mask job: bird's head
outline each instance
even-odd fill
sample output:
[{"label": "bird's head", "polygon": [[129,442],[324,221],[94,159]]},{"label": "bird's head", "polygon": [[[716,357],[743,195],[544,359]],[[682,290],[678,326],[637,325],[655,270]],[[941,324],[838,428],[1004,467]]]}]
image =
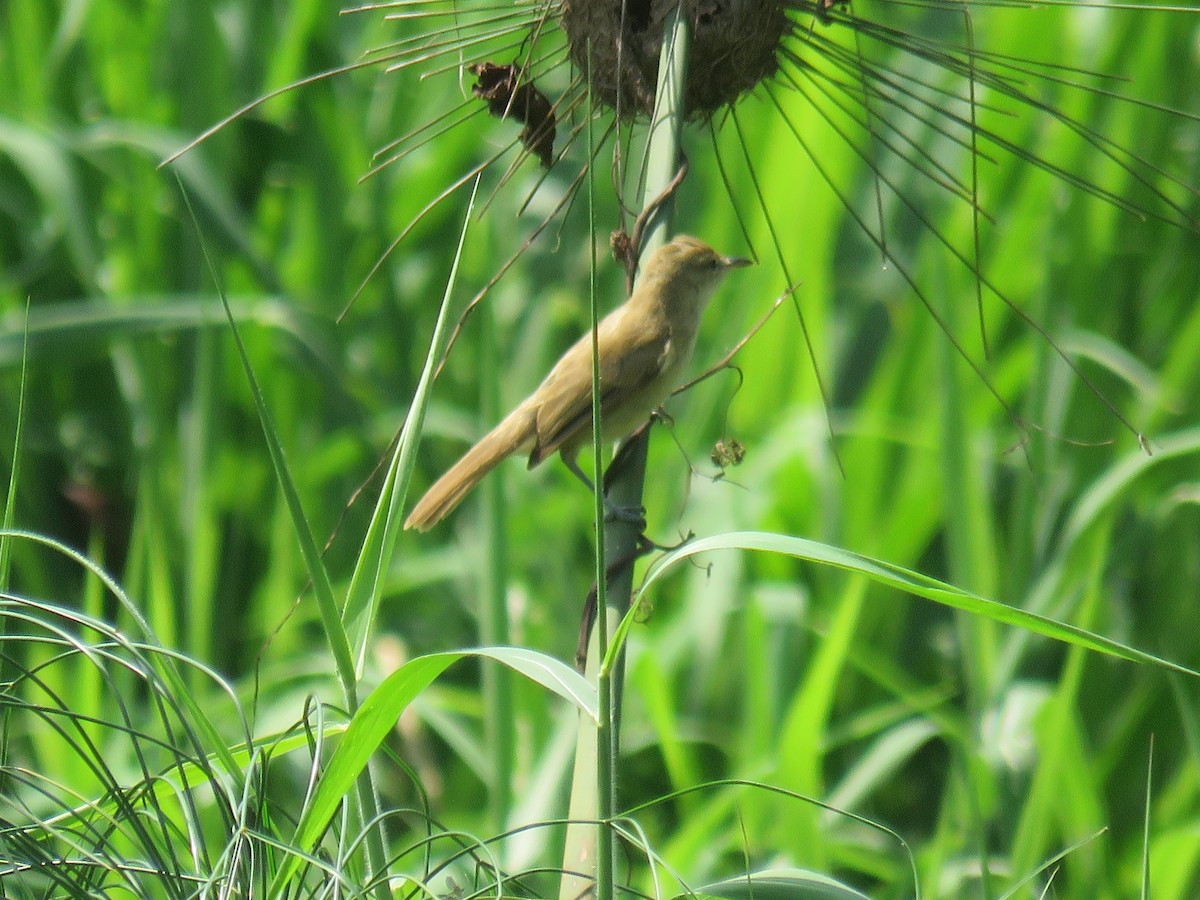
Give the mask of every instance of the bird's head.
[{"label": "bird's head", "polygon": [[753,264],[748,259],[724,256],[699,239],[681,234],[652,253],[644,268],[638,291],[647,290],[658,292],[669,307],[681,312],[686,309],[694,309],[697,316],[729,270]]}]

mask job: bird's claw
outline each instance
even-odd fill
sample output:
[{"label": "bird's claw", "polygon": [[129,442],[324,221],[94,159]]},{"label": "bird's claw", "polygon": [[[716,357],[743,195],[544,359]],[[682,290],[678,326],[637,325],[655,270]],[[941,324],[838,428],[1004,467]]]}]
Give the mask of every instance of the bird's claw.
[{"label": "bird's claw", "polygon": [[644,532],[647,525],[645,517],[645,507],[639,506],[620,506],[610,502],[605,498],[605,522],[623,522],[637,526],[639,532]]}]

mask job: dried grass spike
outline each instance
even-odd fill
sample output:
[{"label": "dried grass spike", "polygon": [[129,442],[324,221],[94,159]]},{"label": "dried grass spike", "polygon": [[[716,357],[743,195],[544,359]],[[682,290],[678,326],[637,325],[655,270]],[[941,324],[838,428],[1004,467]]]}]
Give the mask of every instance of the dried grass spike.
[{"label": "dried grass spike", "polygon": [[471,92],[486,102],[491,115],[500,118],[512,118],[525,125],[518,135],[526,149],[537,156],[543,167],[549,169],[552,163],[556,133],[556,119],[550,99],[531,83],[521,81],[522,71],[516,64],[503,65],[489,62],[469,66],[469,71],[478,79]]}]

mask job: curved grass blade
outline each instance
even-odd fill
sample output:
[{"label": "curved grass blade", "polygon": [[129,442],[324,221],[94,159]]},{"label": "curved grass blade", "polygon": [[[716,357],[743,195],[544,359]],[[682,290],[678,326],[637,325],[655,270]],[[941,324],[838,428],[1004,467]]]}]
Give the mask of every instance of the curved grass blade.
[{"label": "curved grass blade", "polygon": [[[349,724],[297,825],[293,843],[299,851],[309,852],[325,831],[349,791],[366,768],[369,760],[408,705],[454,662],[467,657],[476,657],[499,662],[570,702],[595,722],[598,715],[595,689],[576,671],[555,658],[522,648],[500,647],[441,653],[416,658],[406,663],[381,682],[363,702]],[[300,856],[293,856],[279,869],[271,888],[271,896],[280,897],[304,861]]]},{"label": "curved grass blade", "polygon": [[[734,532],[693,541],[660,557],[649,568],[638,594],[639,600],[652,585],[681,561],[702,553],[718,550],[743,550],[773,553],[834,567],[865,576],[880,584],[1007,625],[1016,626],[1052,639],[1131,662],[1152,666],[1199,678],[1200,672],[1067,623],[991,600],[899,566],[809,539],[767,532]],[[633,612],[622,621],[619,639],[614,639],[613,648],[619,647],[634,618]],[[610,658],[617,651],[610,648]]]},{"label": "curved grass blade", "polygon": [[697,887],[692,895],[681,895],[675,899],[680,900],[686,896],[697,896],[717,897],[723,900],[871,900],[868,896],[826,875],[800,868],[779,868],[746,874]]}]

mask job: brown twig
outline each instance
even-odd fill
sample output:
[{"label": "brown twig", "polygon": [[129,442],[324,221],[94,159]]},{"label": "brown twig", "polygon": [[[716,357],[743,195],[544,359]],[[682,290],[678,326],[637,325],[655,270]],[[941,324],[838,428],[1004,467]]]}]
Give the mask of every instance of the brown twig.
[{"label": "brown twig", "polygon": [[674,390],[671,397],[690,389],[728,366],[733,357],[764,327],[770,318],[799,285],[798,283],[787,288],[774,302],[769,310],[743,338],[719,361],[694,378]]},{"label": "brown twig", "polygon": [[627,235],[623,232],[615,233],[612,240],[614,254],[626,269],[626,293],[631,296],[638,267],[642,238],[646,228],[652,218],[679,187],[688,174],[689,164],[686,157],[682,157],[681,164],[675,175],[667,185],[643,210],[636,218],[632,231]]}]

